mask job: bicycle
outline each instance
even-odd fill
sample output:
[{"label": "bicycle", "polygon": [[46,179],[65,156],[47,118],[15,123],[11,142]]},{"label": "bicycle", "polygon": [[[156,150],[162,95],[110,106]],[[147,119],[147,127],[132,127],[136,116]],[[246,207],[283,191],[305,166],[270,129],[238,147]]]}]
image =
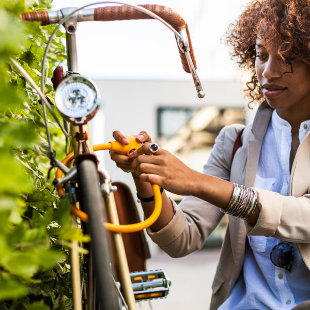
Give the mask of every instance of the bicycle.
[{"label": "bicycle", "polygon": [[[41,91],[23,69],[15,60],[11,59],[13,64],[38,93],[42,101],[45,127],[48,140],[51,167],[57,167],[56,176],[53,183],[56,187],[60,197],[65,195],[69,196],[72,204],[72,213],[82,221],[80,225],[91,235],[90,255],[83,257],[88,269],[87,274],[83,275],[88,284],[87,289],[81,287],[79,257],[76,249],[77,245],[73,243],[71,257],[74,309],[78,310],[83,308],[92,309],[121,309],[123,306],[128,309],[135,309],[136,300],[150,299],[167,296],[170,284],[163,271],[143,271],[129,274],[126,254],[121,233],[136,232],[152,225],[159,216],[161,209],[161,193],[159,188],[156,184],[152,184],[155,200],[155,207],[152,215],[144,221],[136,224],[120,225],[113,193],[116,189],[111,180],[107,171],[98,169],[98,161],[94,151],[108,149],[124,154],[128,154],[141,146],[134,137],[130,138],[130,145],[121,145],[115,141],[95,146],[91,145],[88,123],[96,113],[100,104],[100,95],[94,83],[78,74],[77,51],[75,35],[78,22],[87,21],[127,20],[136,19],[157,19],[175,34],[184,70],[192,75],[198,95],[201,99],[204,95],[196,70],[196,65],[187,24],[179,14],[163,6],[155,5],[133,5],[117,1],[102,1],[86,5],[80,8],[66,8],[56,11],[39,11],[22,13],[21,19],[27,21],[39,21],[41,25],[58,24],[49,39],[43,56],[41,74]],[[50,43],[57,31],[63,24],[66,34],[68,72],[64,75],[62,69],[58,68],[54,71],[55,104],[64,120],[64,126],[59,121],[44,94],[45,76],[45,63]],[[57,160],[52,145],[46,117],[46,109],[48,109],[67,138],[72,151],[63,161]],[[111,267],[111,258],[107,231],[111,232],[119,267],[121,290],[114,278],[114,273]],[[119,6],[89,8],[90,6],[113,3]],[[107,213],[108,223],[105,223],[105,213]],[[87,299],[87,305],[81,301]],[[84,295],[82,299],[82,290]]]}]

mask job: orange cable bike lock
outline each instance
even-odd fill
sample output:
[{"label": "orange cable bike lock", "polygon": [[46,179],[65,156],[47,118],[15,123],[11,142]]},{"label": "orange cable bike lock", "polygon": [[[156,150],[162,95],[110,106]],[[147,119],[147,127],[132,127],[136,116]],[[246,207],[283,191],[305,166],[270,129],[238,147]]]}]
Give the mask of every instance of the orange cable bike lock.
[{"label": "orange cable bike lock", "polygon": [[[111,223],[105,223],[106,229],[110,231],[127,233],[140,231],[152,225],[158,218],[161,212],[162,206],[162,197],[159,186],[155,184],[151,184],[154,194],[154,203],[155,201],[154,209],[151,215],[147,219],[142,222],[133,224],[123,225],[115,225]],[[129,145],[123,145],[116,141],[114,141],[104,144],[94,145],[93,148],[94,151],[107,150],[112,150],[118,153],[128,155],[133,151],[139,148],[142,145],[136,141],[135,137],[129,137]],[[72,205],[72,213],[79,217],[82,221],[87,222],[88,220],[88,215],[74,205]],[[62,163],[67,166],[74,158],[74,153],[72,152],[66,156]],[[62,197],[65,193],[62,185],[58,185],[57,190],[60,197]],[[60,179],[64,173],[58,168],[56,172],[56,178]]]}]

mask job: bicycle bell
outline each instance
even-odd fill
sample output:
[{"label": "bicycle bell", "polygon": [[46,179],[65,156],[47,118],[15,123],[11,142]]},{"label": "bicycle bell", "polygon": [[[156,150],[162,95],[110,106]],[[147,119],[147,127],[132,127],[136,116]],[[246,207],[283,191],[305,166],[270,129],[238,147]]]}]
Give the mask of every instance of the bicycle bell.
[{"label": "bicycle bell", "polygon": [[66,77],[58,86],[55,93],[55,103],[57,108],[64,118],[69,121],[77,125],[84,124],[93,117],[96,113],[99,107],[100,101],[100,95],[96,87],[93,82],[86,78],[77,74],[73,74]]}]

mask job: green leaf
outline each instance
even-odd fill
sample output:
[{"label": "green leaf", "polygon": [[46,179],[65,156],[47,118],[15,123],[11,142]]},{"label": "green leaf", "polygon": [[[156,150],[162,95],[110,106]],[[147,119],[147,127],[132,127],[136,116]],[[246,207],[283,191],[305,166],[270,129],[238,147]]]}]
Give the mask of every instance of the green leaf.
[{"label": "green leaf", "polygon": [[[67,264],[69,251],[66,246],[62,245],[63,237],[83,239],[82,231],[71,227],[70,204],[60,210],[55,208],[56,200],[54,189],[46,178],[46,174],[49,167],[47,140],[44,128],[42,107],[38,102],[38,95],[14,67],[10,63],[11,56],[17,60],[36,83],[40,84],[41,58],[48,38],[55,26],[40,27],[38,23],[21,22],[18,17],[21,12],[26,10],[25,1],[28,10],[44,10],[50,8],[51,0],[0,0],[0,7],[0,179],[0,244],[0,301],[0,310],[45,309],[72,309],[71,274]],[[50,79],[53,68],[64,60],[65,48],[62,42],[63,34],[59,30],[56,37],[51,43],[47,66],[48,79],[46,85],[47,94],[52,100],[54,95]],[[55,149],[61,157],[64,153],[64,139],[48,112],[48,121]]]},{"label": "green leaf", "polygon": [[21,200],[20,197],[6,195],[2,195],[1,197],[0,195],[0,214],[2,210],[3,211],[6,211],[18,209],[22,210],[25,205],[24,201]]},{"label": "green leaf", "polygon": [[[0,84],[0,112],[7,112],[9,111],[18,109],[22,107],[23,103],[22,101],[23,99],[22,93],[15,88],[16,87]],[[2,133],[1,136],[3,136]]]},{"label": "green leaf", "polygon": [[8,299],[19,298],[27,294],[27,287],[19,281],[11,279],[2,279],[0,276],[0,300],[4,300]]},{"label": "green leaf", "polygon": [[51,202],[53,202],[54,198],[50,191],[46,188],[40,191],[36,191],[28,195],[26,202],[30,205],[34,205],[36,208],[44,210],[49,206],[50,206]]},{"label": "green leaf", "polygon": [[[6,182],[0,182],[0,193],[5,192],[13,194],[21,193],[21,191],[26,191],[32,189],[31,178],[26,172],[25,168],[13,157],[12,153],[10,153],[8,149],[4,150],[0,150],[0,178]],[[1,205],[0,208],[1,211]]]},{"label": "green leaf", "polygon": [[[0,209],[0,249],[1,251],[1,246],[2,238],[8,237],[6,235],[10,232],[12,228],[11,227],[9,224],[10,211],[5,209],[3,210]],[[0,257],[2,253],[0,251]]]},{"label": "green leaf", "polygon": [[32,304],[31,305],[26,307],[27,310],[47,310],[51,309],[49,307],[45,305],[43,301],[39,302],[36,302]]},{"label": "green leaf", "polygon": [[9,255],[10,255],[11,251],[11,250],[8,245],[7,242],[7,241],[3,235],[0,235],[0,262],[2,259],[3,258]]},{"label": "green leaf", "polygon": [[0,144],[9,146],[13,146],[16,148],[27,147],[31,147],[34,143],[38,142],[37,136],[33,129],[33,124],[27,121],[19,120],[14,120],[13,119],[4,121],[4,120],[0,121],[0,129],[1,135],[0,140]]},{"label": "green leaf", "polygon": [[27,252],[15,251],[4,257],[1,260],[2,265],[11,273],[22,277],[29,278],[35,275],[36,272],[38,271],[39,267],[37,263],[37,258],[31,253]]},{"label": "green leaf", "polygon": [[39,262],[41,271],[42,270],[46,270],[51,268],[55,266],[57,263],[64,262],[66,258],[64,254],[56,251],[48,250],[45,249],[44,251],[43,249],[39,251],[36,251],[40,258]]},{"label": "green leaf", "polygon": [[20,224],[22,222],[22,218],[17,210],[13,210],[10,215],[9,219],[10,223],[15,224]]},{"label": "green leaf", "polygon": [[62,296],[61,300],[60,301],[60,305],[59,310],[69,310],[73,308],[72,304],[72,300],[70,299],[66,296]]},{"label": "green leaf", "polygon": [[21,46],[21,44],[26,39],[23,33],[24,27],[17,17],[10,14],[6,11],[0,7],[0,18],[1,22],[0,33],[1,40],[0,51],[0,57],[9,58],[10,54],[18,52]]}]

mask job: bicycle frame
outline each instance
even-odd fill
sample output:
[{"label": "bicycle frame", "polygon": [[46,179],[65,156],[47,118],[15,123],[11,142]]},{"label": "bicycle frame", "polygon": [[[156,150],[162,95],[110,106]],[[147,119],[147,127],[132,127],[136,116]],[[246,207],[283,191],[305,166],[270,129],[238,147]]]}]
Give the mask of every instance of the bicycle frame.
[{"label": "bicycle frame", "polygon": [[[41,81],[41,92],[37,90],[42,99],[44,116],[46,116],[45,107],[52,111],[44,96],[44,68],[47,50],[50,42],[57,29],[63,24],[66,31],[67,61],[69,74],[73,74],[78,73],[78,66],[76,37],[77,21],[84,21],[92,20],[92,14],[97,16],[97,20],[102,20],[104,13],[98,8],[97,12],[85,11],[83,16],[78,14],[78,11],[91,5],[87,5],[79,9],[71,8],[66,8],[61,10],[62,16],[58,16],[56,12],[50,11],[50,16],[46,15],[46,11],[23,13],[22,19],[32,21],[40,21],[44,24],[61,22],[55,29],[47,45],[43,59]],[[106,224],[109,230],[113,231],[112,235],[116,251],[123,290],[128,307],[131,310],[135,309],[135,300],[124,247],[120,230],[115,229],[116,226],[120,228],[113,192],[113,188],[108,173],[104,171],[105,183],[105,192],[108,217],[110,223]],[[55,185],[59,185],[72,178],[76,174],[76,170],[67,168],[72,159],[77,159],[83,155],[88,155],[93,156],[94,148],[91,142],[90,135],[90,131],[87,122],[81,122],[80,124],[76,123],[70,123],[70,136],[72,139],[70,142],[70,148],[73,152],[67,156],[65,160],[61,163],[54,158],[53,150],[50,143],[49,131],[47,127],[47,133],[50,146],[50,156],[52,164],[60,169],[58,175],[56,172],[56,181]],[[183,26],[177,31],[169,24],[157,15],[141,6],[137,6],[115,1],[102,1],[94,4],[111,3],[124,4],[154,18],[158,19],[174,32],[177,40],[184,70],[192,74],[197,92],[198,97],[202,98],[204,94],[202,90],[201,84],[195,70],[196,66],[189,36],[187,25]],[[82,305],[81,286],[78,247],[77,243],[73,242],[72,247],[71,256],[73,291],[73,296],[74,309],[78,310],[82,310]],[[153,185],[155,200],[155,209],[158,214],[153,216],[155,221],[159,215],[161,206],[158,210],[156,207],[157,198],[161,196],[158,186]],[[100,149],[107,149],[115,147],[111,141],[109,146],[105,145]],[[68,133],[64,130],[58,121],[59,125],[68,138]],[[13,59],[13,63],[21,72],[21,70]],[[67,175],[60,181],[64,171]],[[117,151],[125,151],[116,146]],[[139,15],[138,20],[146,17]],[[75,219],[73,225],[77,225],[76,218]],[[147,227],[143,226],[138,229]],[[47,123],[45,119],[46,127]]]},{"label": "bicycle frame", "polygon": [[[135,309],[135,300],[132,287],[124,245],[121,234],[116,232],[115,231],[112,235],[113,240],[116,251],[116,255],[120,269],[120,274],[124,295],[129,310],[130,309]],[[90,140],[91,134],[88,124],[84,125],[75,125],[70,122],[70,132],[73,137],[71,149],[72,148],[75,158],[82,154],[93,154],[93,147]],[[68,72],[78,73],[77,45],[76,44],[76,20],[73,15],[64,25],[66,32],[67,60],[68,66]],[[78,244],[74,244],[71,254],[72,275],[73,283],[79,284],[73,286],[74,305],[74,309],[82,309],[82,295],[80,289],[81,285],[79,261],[79,255],[77,249]],[[112,191],[107,195],[106,204],[108,216],[108,220],[117,226],[119,222],[114,198]]]},{"label": "bicycle frame", "polygon": [[[78,242],[74,241],[72,243],[71,257],[71,261],[72,275],[73,303],[74,309],[82,310],[82,299],[81,284],[80,265],[78,249]],[[78,72],[77,48],[76,43],[76,38],[75,31],[71,33],[67,31],[66,25],[64,25],[66,29],[67,60],[68,71],[73,72]],[[85,128],[87,126],[74,126],[70,123],[70,132],[73,137],[78,133],[86,129],[86,133],[89,138],[90,132],[89,127]],[[79,153],[79,146],[76,140],[74,138],[72,141],[72,148],[76,157]],[[93,153],[92,147],[91,143],[87,143],[88,152]],[[76,217],[73,220],[73,225],[77,225]],[[71,23],[71,21],[68,22]]]}]

